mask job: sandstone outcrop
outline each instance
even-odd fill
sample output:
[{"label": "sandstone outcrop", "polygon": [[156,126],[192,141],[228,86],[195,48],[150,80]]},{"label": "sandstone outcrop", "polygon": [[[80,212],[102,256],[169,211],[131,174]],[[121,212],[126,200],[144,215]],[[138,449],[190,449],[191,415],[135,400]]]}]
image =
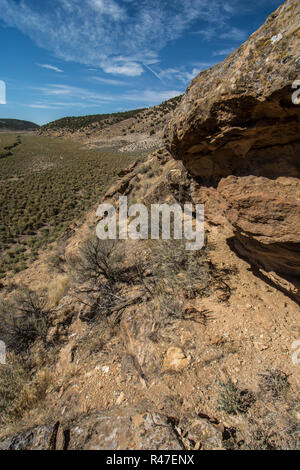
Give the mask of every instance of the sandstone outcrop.
[{"label": "sandstone outcrop", "polygon": [[216,188],[223,199],[222,205],[226,216],[235,231],[234,247],[253,264],[269,273],[277,273],[294,286],[290,290],[297,296],[298,278],[300,274],[300,184],[300,107],[295,95],[296,79],[300,77],[299,34],[300,3],[295,0],[288,0],[269,17],[264,25],[222,63],[199,74],[191,83],[165,131],[165,144],[175,159],[180,160],[203,188]]}]

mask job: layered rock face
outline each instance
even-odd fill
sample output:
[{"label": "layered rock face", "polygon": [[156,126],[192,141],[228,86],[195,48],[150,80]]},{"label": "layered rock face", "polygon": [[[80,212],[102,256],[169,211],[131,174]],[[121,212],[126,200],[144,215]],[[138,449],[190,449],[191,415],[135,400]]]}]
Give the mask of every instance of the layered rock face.
[{"label": "layered rock face", "polygon": [[181,160],[202,187],[216,188],[223,200],[223,211],[234,228],[235,234],[234,247],[253,264],[269,273],[277,273],[293,285],[291,290],[295,291],[300,273],[300,110],[296,79],[300,79],[299,39],[300,35],[300,3],[296,0],[288,0],[268,18],[265,24],[221,64],[201,73],[192,81],[165,132],[165,144],[175,159]]}]

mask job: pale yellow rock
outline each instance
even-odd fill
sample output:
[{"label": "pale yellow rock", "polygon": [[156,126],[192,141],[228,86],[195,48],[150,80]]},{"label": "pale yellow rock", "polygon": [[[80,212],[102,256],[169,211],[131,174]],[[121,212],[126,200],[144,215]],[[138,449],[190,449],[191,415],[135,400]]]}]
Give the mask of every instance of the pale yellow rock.
[{"label": "pale yellow rock", "polygon": [[172,347],[170,348],[169,348],[164,359],[163,366],[163,370],[168,370],[179,371],[184,369],[187,368],[191,360],[190,356],[186,357],[182,350],[182,349],[176,347]]}]

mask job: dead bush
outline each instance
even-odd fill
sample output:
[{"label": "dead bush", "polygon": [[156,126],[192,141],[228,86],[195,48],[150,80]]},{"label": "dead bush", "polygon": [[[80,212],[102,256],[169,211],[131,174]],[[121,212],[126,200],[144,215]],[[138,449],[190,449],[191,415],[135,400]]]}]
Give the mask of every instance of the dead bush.
[{"label": "dead bush", "polygon": [[276,404],[269,402],[259,402],[255,412],[250,412],[238,433],[237,437],[239,444],[239,448],[246,450],[296,450],[300,448],[300,426],[297,417],[297,413],[299,413],[299,402],[295,399],[290,398],[289,400],[281,401],[276,401]]},{"label": "dead bush", "polygon": [[162,289],[157,291],[153,301],[154,306],[157,317],[156,321],[162,326],[163,326],[175,320],[179,320],[184,318],[184,300],[173,291],[166,291]]},{"label": "dead bush", "polygon": [[63,273],[64,271],[64,266],[66,261],[64,247],[62,246],[58,246],[53,250],[51,254],[48,258],[47,260],[49,267],[59,272],[59,273]]},{"label": "dead bush", "polygon": [[50,323],[50,315],[51,311],[47,308],[47,299],[45,295],[40,295],[26,287],[21,287],[14,296],[11,301],[0,302],[0,336],[8,348],[13,350],[19,352],[27,348],[29,344],[39,338],[45,343],[48,330]]},{"label": "dead bush", "polygon": [[177,292],[181,292],[185,297],[191,299],[199,295],[206,296],[216,291],[220,292],[220,300],[227,300],[231,294],[230,288],[226,281],[230,272],[217,268],[209,259],[209,247],[205,247],[200,250],[190,251],[186,250],[185,244],[185,240],[160,241],[150,242],[151,262],[153,266],[155,284],[160,285],[164,284],[173,289]]},{"label": "dead bush", "polygon": [[[137,262],[136,264],[140,277],[141,282],[150,295],[156,312],[159,317],[157,320],[162,324],[166,324],[171,321],[181,319],[185,320],[189,319],[204,324],[211,319],[210,312],[205,311],[201,312],[197,311],[185,311],[185,307],[187,299],[191,300],[198,296],[206,296],[210,295],[214,292],[218,291],[220,300],[227,300],[230,296],[230,288],[226,282],[229,273],[219,269],[209,261],[209,248],[204,248],[198,251],[190,251],[186,250],[185,241],[181,240],[161,241],[148,241],[149,252],[147,261],[141,267]],[[151,272],[150,276],[146,273]]]},{"label": "dead bush", "polygon": [[94,286],[98,286],[104,278],[108,283],[113,284],[122,279],[122,261],[125,253],[121,249],[122,243],[114,240],[101,240],[95,237],[84,242],[80,248],[78,255],[70,258],[69,263],[72,272],[75,276],[77,281],[82,282],[90,281]]},{"label": "dead bush", "polygon": [[273,398],[277,398],[286,392],[290,385],[288,379],[288,375],[277,369],[273,371],[269,370],[264,374],[260,374],[261,379],[259,384],[260,388],[263,393],[268,392]]},{"label": "dead bush", "polygon": [[129,282],[128,271],[124,266],[124,245],[122,241],[114,240],[101,240],[95,237],[84,242],[79,251],[78,256],[74,257],[69,260],[70,272],[77,285],[78,300],[87,307],[89,311],[85,315],[83,319],[90,321],[95,319],[98,315],[103,316],[109,316],[112,310],[116,305],[125,301],[125,299],[121,294],[121,284]]}]

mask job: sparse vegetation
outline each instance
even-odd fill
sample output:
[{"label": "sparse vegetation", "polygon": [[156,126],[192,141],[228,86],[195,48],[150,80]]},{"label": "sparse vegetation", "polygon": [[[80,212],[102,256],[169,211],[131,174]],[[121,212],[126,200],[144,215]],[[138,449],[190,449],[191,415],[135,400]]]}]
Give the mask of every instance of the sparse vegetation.
[{"label": "sparse vegetation", "polygon": [[[22,136],[20,145],[13,149],[13,155],[0,159],[0,251],[1,255],[0,272],[0,278],[5,276],[9,271],[18,272],[26,268],[28,260],[34,261],[40,249],[55,241],[69,226],[72,222],[79,219],[84,212],[93,206],[116,176],[118,171],[134,159],[129,155],[119,155],[86,149],[73,142],[50,138],[30,136]],[[3,134],[0,138],[0,147],[4,147],[13,142],[11,134],[7,135]]]},{"label": "sparse vegetation", "polygon": [[121,246],[116,240],[101,240],[95,237],[94,237],[84,242],[79,251],[79,255],[75,257],[71,258],[70,262],[77,275],[79,282],[83,282],[87,280],[92,281],[93,285],[98,285],[103,278],[111,284],[115,283],[121,279],[122,268],[121,261],[124,255],[117,250]]},{"label": "sparse vegetation", "polygon": [[92,115],[73,117],[66,117],[49,123],[41,127],[41,131],[58,130],[66,130],[75,132],[77,130],[96,124],[103,126],[110,124],[115,124],[122,121],[136,116],[136,115],[144,110],[144,108],[140,109],[123,112],[108,114],[104,114]]},{"label": "sparse vegetation", "polygon": [[68,289],[70,284],[68,276],[65,274],[58,274],[50,283],[48,289],[48,297],[50,305],[50,306],[55,307],[64,296],[66,293]]},{"label": "sparse vegetation", "polygon": [[2,365],[0,369],[0,424],[4,425],[13,420],[20,419],[26,411],[32,409],[41,400],[45,397],[46,391],[49,384],[49,377],[45,370],[41,370],[36,373],[32,372],[25,362],[21,363],[13,354],[9,354],[6,366]]},{"label": "sparse vegetation", "polygon": [[218,289],[221,293],[222,300],[226,300],[230,295],[230,288],[226,282],[229,273],[225,270],[219,269],[210,261],[208,255],[209,251],[209,247],[196,251],[187,251],[185,245],[185,240],[161,240],[156,242],[150,241],[149,243],[151,254],[151,261],[155,275],[156,282],[160,285],[165,284],[167,290],[174,289],[179,290],[185,298],[191,299],[198,295],[207,296],[214,290]]},{"label": "sparse vegetation", "polygon": [[111,314],[111,309],[119,303],[123,303],[125,300],[121,294],[120,283],[127,281],[126,276],[126,271],[122,263],[124,256],[123,246],[122,242],[111,240],[100,240],[94,237],[84,242],[79,251],[78,256],[74,256],[69,259],[70,274],[79,286],[78,290],[79,300],[84,304],[90,307],[89,319],[93,319],[99,315],[105,318]]},{"label": "sparse vegetation", "polygon": [[0,130],[10,130],[14,131],[14,130],[18,131],[31,130],[35,130],[39,128],[40,127],[36,124],[32,122],[22,120],[14,119],[6,119],[0,118]]},{"label": "sparse vegetation", "polygon": [[217,408],[219,411],[223,411],[229,414],[236,415],[239,413],[246,413],[255,400],[254,394],[248,390],[240,390],[230,379],[226,382],[220,382],[220,389],[219,394],[217,400]]},{"label": "sparse vegetation", "polygon": [[2,301],[0,305],[0,334],[2,339],[10,350],[17,352],[24,351],[37,337],[45,343],[50,322],[49,316],[51,312],[47,307],[47,301],[46,296],[40,295],[26,287],[19,287],[11,301]]},{"label": "sparse vegetation", "polygon": [[260,387],[262,392],[270,393],[272,397],[276,399],[286,392],[290,385],[288,379],[288,375],[280,370],[268,370],[265,374],[261,374]]},{"label": "sparse vegetation", "polygon": [[[100,130],[129,119],[134,118],[138,122],[144,118],[144,115],[149,116],[147,117],[160,115],[162,117],[175,109],[182,97],[182,95],[172,98],[150,109],[145,108],[109,114],[103,114],[73,117],[66,117],[49,123],[41,127],[40,130],[41,134],[49,132],[68,132],[73,133],[84,129],[88,132],[96,128]],[[133,133],[134,131],[130,126],[128,130]],[[125,131],[123,128],[122,130],[123,134]]]}]

